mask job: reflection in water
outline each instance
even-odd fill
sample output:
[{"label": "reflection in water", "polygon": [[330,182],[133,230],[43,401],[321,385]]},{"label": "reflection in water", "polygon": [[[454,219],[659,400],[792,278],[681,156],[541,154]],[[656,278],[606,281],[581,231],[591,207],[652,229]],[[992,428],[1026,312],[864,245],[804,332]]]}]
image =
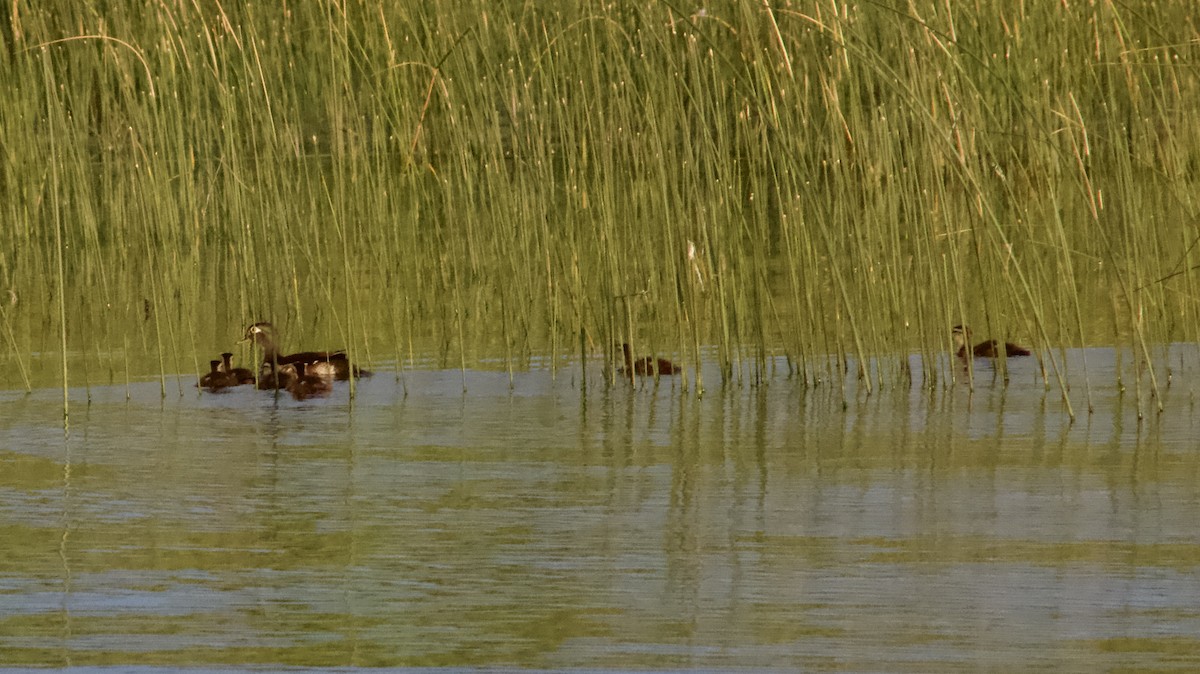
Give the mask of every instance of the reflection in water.
[{"label": "reflection in water", "polygon": [[406,372],[404,388],[385,372],[361,383],[353,405],[343,384],[327,399],[300,402],[249,389],[160,400],[158,384],[93,390],[63,439],[60,396],[52,391],[8,396],[0,424],[0,534],[6,554],[0,577],[0,662],[12,665],[150,665],[481,666],[635,668],[819,668],[939,671],[1119,666],[1196,668],[1200,659],[1198,432],[1190,381],[1198,369],[1180,355],[1163,414],[1137,419],[1141,402],[1113,387],[1112,352],[1088,355],[1094,412],[1070,423],[1057,390],[1035,377],[1036,362],[1010,364],[1008,388],[988,379],[990,363],[978,363],[974,388],[956,385],[860,392],[778,378],[752,388],[711,388],[699,398],[673,383],[579,389],[572,373],[519,372],[511,388],[507,374],[484,372],[451,372]]}]

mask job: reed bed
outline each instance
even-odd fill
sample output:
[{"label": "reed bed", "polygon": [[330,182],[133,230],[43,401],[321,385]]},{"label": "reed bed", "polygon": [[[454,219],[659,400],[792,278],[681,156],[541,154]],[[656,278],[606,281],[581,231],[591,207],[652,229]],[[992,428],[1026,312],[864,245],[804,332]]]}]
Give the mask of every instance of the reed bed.
[{"label": "reed bed", "polygon": [[671,3],[578,3],[568,7],[467,2],[449,11],[367,1],[236,7],[221,3],[108,3],[105,9],[12,5],[0,31],[0,77],[10,94],[1,102],[0,301],[0,386],[87,385],[200,370],[252,320],[275,320],[296,343],[349,346],[355,358],[404,364],[425,356],[441,366],[522,368],[535,355],[612,359],[621,340],[695,364],[711,352],[720,371],[698,370],[685,381],[695,391],[715,383],[758,385],[784,372],[816,387],[859,377],[867,390],[910,383],[915,352],[928,385],[946,385],[963,375],[942,357],[950,347],[949,326],[967,322],[979,333],[1028,342],[1042,353],[1047,386],[1061,386],[1061,349],[1089,345],[1129,345],[1148,369],[1131,384],[1150,410],[1162,381],[1151,366],[1154,344],[1200,338],[1194,268],[1200,255],[1195,214],[1199,37],[1184,1],[1132,8],[1116,3],[912,2],[899,9],[875,4],[741,2],[702,8]]}]

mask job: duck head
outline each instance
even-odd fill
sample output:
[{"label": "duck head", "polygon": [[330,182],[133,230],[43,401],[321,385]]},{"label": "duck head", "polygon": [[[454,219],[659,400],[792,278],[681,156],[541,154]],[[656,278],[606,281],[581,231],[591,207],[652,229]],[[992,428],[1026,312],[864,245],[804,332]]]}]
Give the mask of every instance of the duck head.
[{"label": "duck head", "polygon": [[258,322],[249,326],[246,330],[243,339],[239,342],[253,342],[260,345],[269,343],[273,344],[275,340],[275,327],[269,322]]}]

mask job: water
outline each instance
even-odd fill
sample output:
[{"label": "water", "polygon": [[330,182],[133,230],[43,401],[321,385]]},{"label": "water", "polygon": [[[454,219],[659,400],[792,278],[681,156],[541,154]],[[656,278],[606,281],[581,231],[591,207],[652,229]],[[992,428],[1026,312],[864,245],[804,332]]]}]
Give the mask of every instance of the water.
[{"label": "water", "polygon": [[583,388],[579,367],[516,373],[440,371],[383,372],[362,381],[353,405],[343,382],[328,399],[299,402],[244,387],[220,394],[160,394],[156,383],[93,389],[73,392],[69,435],[62,428],[61,391],[0,394],[0,663],[10,666],[136,666],[149,672],[182,667],[425,667],[626,670],[758,669],[934,672],[1141,669],[1192,671],[1200,666],[1200,491],[1194,355],[1181,346],[1163,357],[1175,369],[1158,416],[1150,399],[1116,391],[1113,351],[1089,352],[1094,414],[1087,415],[1078,351],[1070,354],[1077,421],[1070,423],[1055,386],[1047,390],[1031,361],[1012,361],[1009,386],[1000,386],[983,360],[974,386],[843,391],[777,376],[758,387],[710,387],[701,398],[675,384],[606,389],[594,375]]}]

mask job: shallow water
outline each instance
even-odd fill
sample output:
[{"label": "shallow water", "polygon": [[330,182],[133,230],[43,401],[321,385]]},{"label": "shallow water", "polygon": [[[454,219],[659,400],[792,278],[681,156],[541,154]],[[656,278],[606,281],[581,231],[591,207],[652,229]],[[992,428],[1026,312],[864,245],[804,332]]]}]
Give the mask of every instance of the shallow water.
[{"label": "shallow water", "polygon": [[1094,412],[1088,415],[1078,352],[1069,353],[1076,420],[1071,424],[1055,384],[1048,389],[1031,360],[1011,361],[1007,388],[981,360],[974,386],[844,391],[776,376],[759,387],[711,387],[700,397],[674,383],[606,388],[593,375],[584,389],[578,367],[517,373],[431,371],[382,372],[361,382],[353,404],[343,382],[329,398],[299,402],[244,387],[220,394],[161,395],[157,384],[97,388],[73,392],[69,433],[63,433],[61,391],[0,394],[0,534],[5,552],[0,570],[0,661],[3,665],[201,667],[275,666],[656,669],[800,668],[856,671],[1095,670],[1128,667],[1188,671],[1200,668],[1200,442],[1200,419],[1194,407],[1195,353],[1181,346],[1162,356],[1174,369],[1158,415],[1150,398],[1116,390],[1113,351],[1087,352]]}]

